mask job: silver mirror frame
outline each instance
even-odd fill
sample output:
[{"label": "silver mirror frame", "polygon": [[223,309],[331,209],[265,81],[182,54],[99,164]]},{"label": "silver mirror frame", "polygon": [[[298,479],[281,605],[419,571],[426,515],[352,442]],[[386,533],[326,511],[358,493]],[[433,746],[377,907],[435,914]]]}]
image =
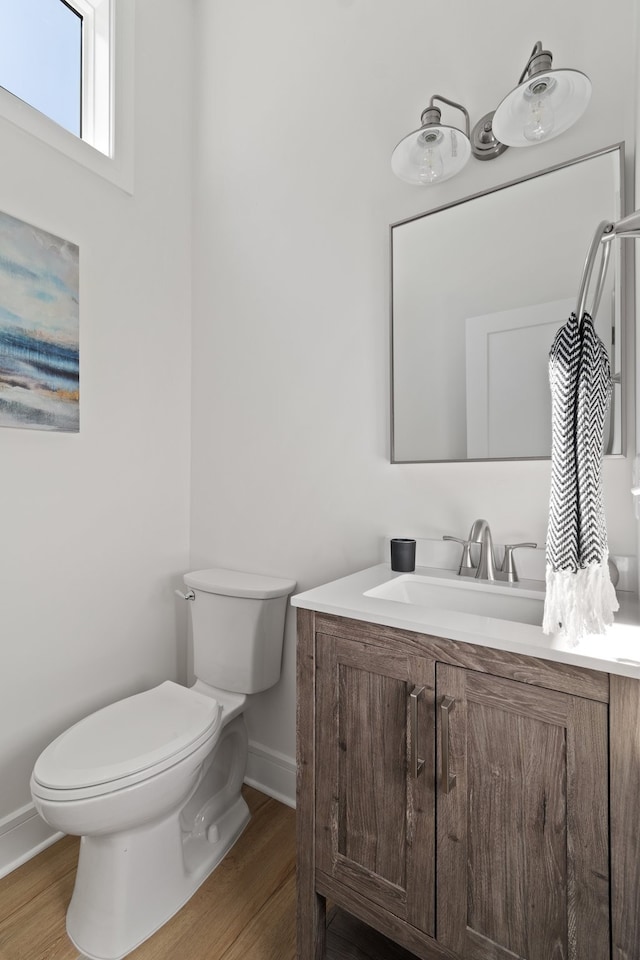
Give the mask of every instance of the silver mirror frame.
[{"label": "silver mirror frame", "polygon": [[[482,458],[469,457],[420,459],[400,459],[396,456],[394,349],[394,266],[393,231],[398,227],[466,203],[475,199],[498,193],[509,188],[591,159],[618,151],[619,162],[620,206],[620,218],[627,214],[625,163],[625,145],[622,141],[617,143],[509,181],[492,188],[469,195],[393,223],[389,227],[389,237],[390,287],[389,291],[390,335],[390,463],[395,464],[428,463],[455,463],[550,460],[550,456],[530,456]],[[627,356],[630,344],[629,319],[628,310],[634,294],[634,271],[631,244],[621,244],[619,255],[620,285],[620,329],[622,366],[620,371],[615,371],[615,381],[620,383],[620,452],[605,454],[606,458],[617,459],[626,457],[628,438],[628,393],[630,362]],[[589,237],[585,237],[585,244],[589,243]]]}]

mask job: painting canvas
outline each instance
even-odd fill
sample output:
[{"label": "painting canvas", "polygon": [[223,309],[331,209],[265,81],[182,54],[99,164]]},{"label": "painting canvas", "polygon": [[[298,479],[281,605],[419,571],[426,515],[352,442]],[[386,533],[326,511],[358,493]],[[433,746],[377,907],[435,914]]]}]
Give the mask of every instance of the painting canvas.
[{"label": "painting canvas", "polygon": [[76,245],[4,213],[0,213],[0,426],[56,431],[75,432],[79,431],[79,250]]}]

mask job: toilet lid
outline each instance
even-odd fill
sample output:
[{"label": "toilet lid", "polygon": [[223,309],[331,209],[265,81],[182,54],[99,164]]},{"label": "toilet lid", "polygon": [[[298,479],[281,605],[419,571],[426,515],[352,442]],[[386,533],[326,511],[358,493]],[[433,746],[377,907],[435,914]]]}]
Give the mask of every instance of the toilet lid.
[{"label": "toilet lid", "polygon": [[267,599],[285,596],[293,592],[297,583],[292,580],[263,575],[217,568],[211,568],[187,573],[183,578],[186,585],[190,587],[204,592],[218,594],[225,596],[255,599]]},{"label": "toilet lid", "polygon": [[167,680],[153,689],[124,699],[99,710],[80,721],[62,734],[45,749],[36,762],[33,773],[34,779],[43,786],[58,789],[79,789],[119,780],[171,761],[176,763],[181,755],[189,755],[207,735],[211,735],[221,723],[221,708],[216,700]]}]

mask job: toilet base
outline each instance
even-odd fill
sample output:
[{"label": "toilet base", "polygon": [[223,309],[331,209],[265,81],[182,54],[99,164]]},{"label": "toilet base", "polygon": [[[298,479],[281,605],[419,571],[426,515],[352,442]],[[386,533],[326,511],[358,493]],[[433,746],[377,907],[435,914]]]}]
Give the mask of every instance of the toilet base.
[{"label": "toilet base", "polygon": [[140,829],[108,835],[82,837],[75,887],[67,915],[67,933],[76,948],[89,960],[122,960],[180,910],[218,865],[239,837],[250,819],[249,808],[240,794],[246,760],[246,728],[240,715],[224,728],[213,759],[192,796],[182,808],[163,819]]}]

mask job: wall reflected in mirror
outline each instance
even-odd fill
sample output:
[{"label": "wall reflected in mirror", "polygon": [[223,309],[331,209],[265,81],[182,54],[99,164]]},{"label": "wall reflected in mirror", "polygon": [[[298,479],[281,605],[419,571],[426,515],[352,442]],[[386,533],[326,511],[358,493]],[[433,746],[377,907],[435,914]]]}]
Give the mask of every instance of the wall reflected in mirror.
[{"label": "wall reflected in mirror", "polygon": [[[391,462],[412,462],[550,458],[551,451],[551,403],[548,379],[548,354],[555,334],[575,308],[582,270],[594,230],[602,219],[615,221],[624,215],[623,180],[624,147],[620,144],[488,192],[473,196],[390,226],[392,274],[391,295],[392,349]],[[608,454],[623,453],[623,383],[622,376],[624,297],[624,253],[616,243],[596,321],[597,332],[607,346],[615,379],[604,447]]]}]

